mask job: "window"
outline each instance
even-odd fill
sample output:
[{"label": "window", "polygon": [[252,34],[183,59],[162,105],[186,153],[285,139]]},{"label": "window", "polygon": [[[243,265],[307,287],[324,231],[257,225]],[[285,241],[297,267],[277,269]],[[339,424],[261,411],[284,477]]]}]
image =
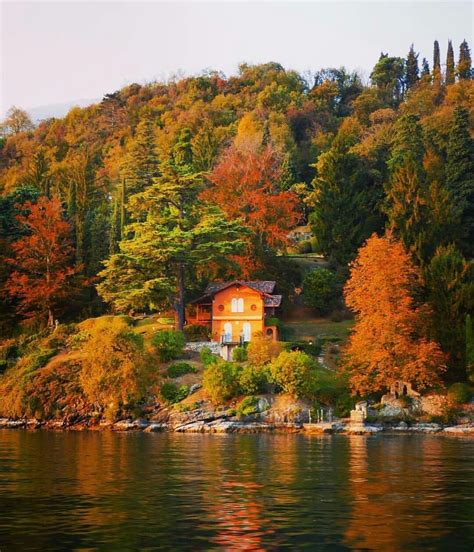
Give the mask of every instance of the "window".
[{"label": "window", "polygon": [[244,302],[243,298],[233,298],[231,302],[231,312],[235,313],[239,313],[244,312]]}]

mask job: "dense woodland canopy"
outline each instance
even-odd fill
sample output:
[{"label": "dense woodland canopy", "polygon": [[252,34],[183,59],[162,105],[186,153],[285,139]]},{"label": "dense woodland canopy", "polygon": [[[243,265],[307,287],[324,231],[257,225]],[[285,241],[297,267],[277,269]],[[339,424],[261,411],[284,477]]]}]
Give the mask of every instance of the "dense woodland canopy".
[{"label": "dense woodland canopy", "polygon": [[[210,278],[276,278],[287,295],[301,281],[283,255],[292,244],[288,235],[298,225],[311,225],[312,242],[298,245],[325,255],[341,285],[349,275],[348,267],[369,237],[389,230],[409,255],[420,282],[414,300],[426,304],[428,338],[436,340],[447,357],[451,379],[464,378],[472,368],[472,329],[466,318],[474,307],[474,154],[472,132],[474,89],[469,46],[464,40],[456,57],[450,41],[445,62],[441,59],[439,45],[435,41],[433,61],[420,60],[412,44],[405,59],[382,53],[366,85],[358,74],[343,68],[330,68],[303,75],[274,63],[240,66],[237,76],[228,77],[216,71],[164,83],[134,84],[104,96],[99,104],[72,109],[65,118],[43,120],[35,128],[23,110],[13,107],[3,125],[0,146],[0,284],[3,288],[0,321],[5,335],[22,320],[80,319],[115,308],[121,310],[174,308],[182,325],[184,303],[197,296]],[[47,243],[36,243],[29,216],[48,228],[49,246],[67,242],[62,254],[51,260]],[[23,254],[33,242],[38,254]]]}]

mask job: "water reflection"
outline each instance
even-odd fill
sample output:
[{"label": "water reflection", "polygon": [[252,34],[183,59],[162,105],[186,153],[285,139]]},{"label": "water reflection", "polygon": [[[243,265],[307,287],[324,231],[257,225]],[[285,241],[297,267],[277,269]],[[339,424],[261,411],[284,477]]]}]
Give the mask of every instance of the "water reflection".
[{"label": "water reflection", "polygon": [[406,435],[368,437],[281,435],[181,435],[0,431],[0,550],[55,550],[74,549],[134,550],[138,549],[183,550],[441,550],[469,550],[473,542],[474,494],[473,441],[439,436]]}]

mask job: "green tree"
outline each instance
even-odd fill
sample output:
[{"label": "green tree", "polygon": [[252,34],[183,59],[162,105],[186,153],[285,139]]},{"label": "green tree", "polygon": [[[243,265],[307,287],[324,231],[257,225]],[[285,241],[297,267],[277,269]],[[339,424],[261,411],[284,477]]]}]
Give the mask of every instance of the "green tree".
[{"label": "green tree", "polygon": [[23,185],[36,187],[41,193],[49,197],[50,197],[51,179],[50,168],[49,163],[46,157],[44,148],[40,147],[33,156],[33,157],[27,169],[26,174],[22,181]]},{"label": "green tree", "polygon": [[148,117],[139,122],[136,129],[134,138],[130,142],[127,148],[128,152],[125,158],[122,168],[123,175],[126,179],[129,192],[131,194],[137,193],[142,191],[153,183],[154,179],[160,175],[158,154],[156,146],[153,122]]},{"label": "green tree", "polygon": [[196,268],[207,269],[211,263],[225,263],[230,255],[237,253],[243,244],[241,239],[245,231],[238,221],[227,221],[218,208],[205,203],[198,198],[203,186],[202,179],[195,173],[182,173],[170,164],[163,168],[163,175],[143,192],[130,197],[128,209],[133,222],[125,228],[125,238],[120,243],[120,251],[104,263],[106,267],[101,273],[103,281],[98,287],[98,291],[106,301],[112,303],[116,309],[174,307],[177,329],[182,330],[184,325],[184,314],[186,279]]},{"label": "green tree", "polygon": [[439,42],[436,40],[434,41],[433,56],[433,80],[438,81],[442,80],[441,79],[441,67]]},{"label": "green tree", "polygon": [[459,246],[464,255],[468,258],[474,258],[474,142],[470,135],[469,112],[465,107],[456,107],[454,115],[454,119],[450,131],[447,149],[446,176],[446,185],[451,197],[451,201],[459,214],[460,224],[463,234]]},{"label": "green tree", "polygon": [[374,67],[370,76],[372,83],[375,84],[379,91],[381,96],[388,105],[398,106],[403,97],[405,63],[402,57],[389,57],[388,54],[382,53],[377,63]]},{"label": "green tree", "polygon": [[414,49],[414,45],[412,44],[409,50],[406,61],[405,74],[405,86],[408,91],[411,88],[417,83],[419,79],[419,75],[418,58],[419,54],[415,53]]},{"label": "green tree", "polygon": [[425,260],[429,228],[428,199],[428,187],[426,174],[423,165],[424,146],[421,126],[416,115],[407,115],[400,118],[396,123],[394,144],[392,150],[392,155],[389,161],[390,177],[387,189],[387,212],[390,226],[399,235],[407,249],[413,253],[419,261]]},{"label": "green tree", "polygon": [[430,75],[430,71],[429,64],[426,58],[423,58],[422,63],[421,75],[420,75],[422,79],[427,80],[425,79],[429,79]]},{"label": "green tree", "polygon": [[468,80],[472,79],[472,70],[471,66],[472,62],[471,57],[469,46],[466,40],[463,40],[460,46],[459,57],[457,68],[457,74],[460,79],[464,80]]},{"label": "green tree", "polygon": [[283,351],[270,365],[270,373],[271,381],[281,388],[284,392],[289,394],[296,398],[312,395],[315,387],[316,373],[317,364],[310,356],[303,352],[297,351]]},{"label": "green tree", "polygon": [[454,54],[451,40],[448,40],[447,56],[446,61],[446,75],[445,79],[446,85],[454,84],[455,80],[455,67]]},{"label": "green tree", "polygon": [[308,272],[303,281],[303,296],[305,304],[313,309],[320,314],[325,314],[331,311],[334,306],[337,295],[337,284],[335,274],[330,270],[322,268]]},{"label": "green tree", "polygon": [[365,159],[350,150],[349,144],[337,142],[330,150],[320,155],[317,164],[317,175],[313,182],[313,191],[306,200],[312,209],[310,216],[312,230],[317,242],[317,247],[320,252],[342,265],[347,264],[355,255],[361,244],[375,231],[379,230],[383,225],[384,220],[381,210],[383,191],[381,185],[376,180]]},{"label": "green tree", "polygon": [[433,330],[436,338],[445,352],[449,354],[449,370],[446,377],[452,382],[465,378],[468,370],[465,353],[466,349],[465,321],[466,315],[474,310],[474,261],[466,261],[453,244],[447,246],[439,247],[425,271],[425,280],[428,291],[428,296],[432,309]]}]

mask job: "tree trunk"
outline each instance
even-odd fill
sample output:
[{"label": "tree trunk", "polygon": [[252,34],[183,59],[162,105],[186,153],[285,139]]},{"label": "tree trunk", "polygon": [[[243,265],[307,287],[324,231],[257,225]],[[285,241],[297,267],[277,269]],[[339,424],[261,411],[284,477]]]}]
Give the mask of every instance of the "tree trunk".
[{"label": "tree trunk", "polygon": [[53,312],[51,308],[48,308],[48,328],[53,328],[54,326],[54,317]]},{"label": "tree trunk", "polygon": [[185,316],[184,289],[184,266],[180,263],[177,269],[177,293],[175,305],[176,317],[176,329],[182,332],[184,328]]}]

